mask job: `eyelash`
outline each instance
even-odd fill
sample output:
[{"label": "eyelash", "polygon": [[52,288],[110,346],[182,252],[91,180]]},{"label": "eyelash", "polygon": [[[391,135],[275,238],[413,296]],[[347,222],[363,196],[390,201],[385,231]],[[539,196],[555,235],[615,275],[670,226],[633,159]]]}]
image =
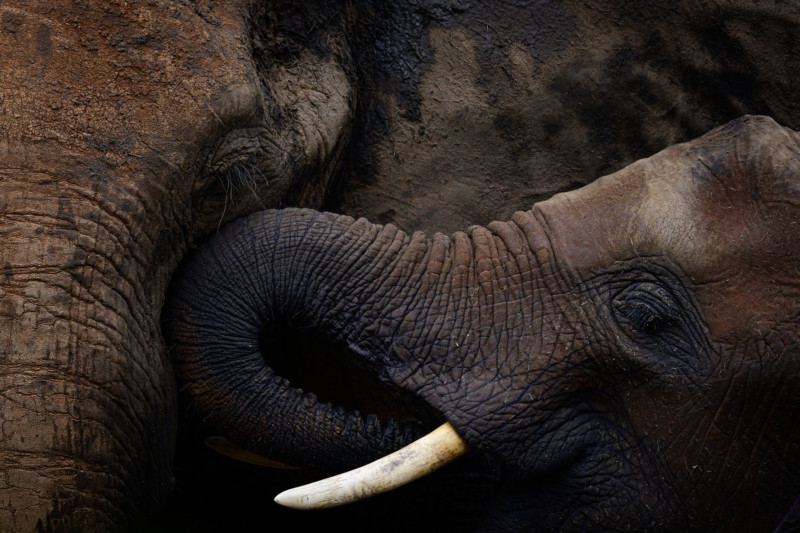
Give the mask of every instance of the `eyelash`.
[{"label": "eyelash", "polygon": [[266,183],[266,179],[253,162],[249,160],[242,162],[238,162],[230,166],[217,174],[217,178],[222,185],[227,195],[231,197],[234,192],[246,187],[255,191],[258,185],[257,181],[260,176]]},{"label": "eyelash", "polygon": [[671,296],[663,287],[650,283],[643,283],[633,285],[620,292],[613,301],[613,305],[620,317],[638,332],[649,335],[657,334],[675,321],[679,313],[677,306]]},{"label": "eyelash", "polygon": [[655,334],[671,321],[667,318],[657,313],[650,307],[642,303],[636,303],[627,307],[623,312],[624,315],[638,331],[648,334]]}]

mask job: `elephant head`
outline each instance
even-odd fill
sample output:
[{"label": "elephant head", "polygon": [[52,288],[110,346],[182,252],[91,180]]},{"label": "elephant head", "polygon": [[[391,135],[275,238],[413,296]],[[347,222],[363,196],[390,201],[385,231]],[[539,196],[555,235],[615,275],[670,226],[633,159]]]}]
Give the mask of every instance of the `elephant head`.
[{"label": "elephant head", "polygon": [[273,5],[244,2],[19,2],[0,5],[0,266],[0,388],[3,392],[0,423],[0,531],[107,531],[126,526],[160,508],[171,491],[176,422],[174,375],[160,336],[159,315],[170,275],[185,251],[199,238],[228,220],[266,206],[288,203],[319,207],[347,132],[353,97],[347,71],[350,59],[341,46],[343,17],[320,11],[305,20],[326,48],[324,55],[304,36],[305,47],[294,46],[291,34],[279,42],[262,38],[283,33]]},{"label": "elephant head", "polygon": [[[690,142],[674,146],[573,192],[559,194],[505,221],[446,235],[406,234],[396,228],[309,210],[263,211],[230,224],[192,255],[176,280],[164,319],[168,343],[176,357],[179,382],[208,428],[250,450],[290,464],[344,469],[356,466],[410,442],[447,421],[474,454],[495,460],[500,473],[473,516],[475,529],[490,531],[744,530],[769,532],[786,517],[800,491],[800,456],[797,399],[800,389],[800,250],[800,136],[765,117],[743,117]],[[297,355],[277,341],[289,332],[321,337],[416,417],[406,422],[343,408],[296,387],[302,376],[276,373]]]}]

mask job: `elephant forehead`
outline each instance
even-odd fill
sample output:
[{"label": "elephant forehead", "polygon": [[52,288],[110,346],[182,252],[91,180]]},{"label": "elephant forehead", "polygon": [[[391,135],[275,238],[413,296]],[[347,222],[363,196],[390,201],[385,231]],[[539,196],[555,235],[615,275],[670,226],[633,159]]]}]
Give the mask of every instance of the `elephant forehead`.
[{"label": "elephant forehead", "polygon": [[800,153],[797,134],[761,117],[748,117],[719,128],[694,141],[674,146],[581,189],[560,195],[537,206],[552,233],[555,257],[583,276],[603,270],[618,261],[639,257],[664,257],[678,266],[697,288],[706,305],[723,306],[723,299],[730,309],[746,309],[745,315],[785,315],[785,300],[797,291],[800,255],[796,249],[800,219]]},{"label": "elephant forehead", "polygon": [[[166,145],[168,139],[178,137],[176,127],[192,127],[189,118],[195,117],[194,129],[203,130],[201,122],[216,120],[210,104],[225,87],[245,78],[246,43],[235,39],[244,22],[240,15],[220,9],[214,14],[218,19],[214,25],[198,16],[191,8],[180,4],[118,5],[112,2],[55,3],[44,12],[35,12],[33,8],[3,6],[0,10],[1,25],[0,46],[4,76],[0,82],[4,111],[0,119],[0,125],[9,143],[53,142],[77,149],[95,149],[105,154],[125,144],[125,150],[140,154],[151,151],[146,144]],[[143,138],[143,132],[150,132],[152,138]]]},{"label": "elephant forehead", "polygon": [[696,282],[702,283],[730,275],[741,266],[739,262],[758,250],[757,244],[765,235],[765,222],[761,217],[756,203],[744,199],[745,192],[741,180],[725,180],[701,156],[670,152],[643,162],[641,174],[636,177],[637,186],[642,192],[629,209],[628,218],[624,226],[633,256],[665,256],[675,263]]},{"label": "elephant forehead", "polygon": [[553,253],[571,269],[586,274],[598,272],[620,261],[642,256],[667,256],[689,274],[699,274],[717,261],[720,255],[726,253],[722,235],[715,235],[709,232],[705,217],[696,200],[697,185],[687,173],[680,161],[662,161],[658,166],[657,179],[652,179],[653,165],[651,161],[640,161],[617,173],[604,177],[581,189],[557,195],[548,201],[536,205],[535,209],[542,213],[547,229],[552,233]]},{"label": "elephant forehead", "polygon": [[717,129],[696,140],[671,147],[580,189],[558,195],[536,207],[545,214],[549,226],[559,233],[559,247],[571,266],[592,270],[615,261],[637,256],[667,256],[698,281],[703,282],[758,256],[790,255],[795,260],[793,241],[800,218],[800,154],[797,134],[763,117],[746,117]]},{"label": "elephant forehead", "polygon": [[753,271],[775,270],[779,263],[794,270],[798,259],[794,244],[798,235],[797,226],[800,221],[800,154],[797,134],[778,125],[768,117],[744,117],[717,129],[694,141],[672,147],[643,162],[638,178],[643,192],[638,206],[633,206],[628,227],[636,252],[667,255],[698,282],[715,280],[727,275],[748,275]]}]

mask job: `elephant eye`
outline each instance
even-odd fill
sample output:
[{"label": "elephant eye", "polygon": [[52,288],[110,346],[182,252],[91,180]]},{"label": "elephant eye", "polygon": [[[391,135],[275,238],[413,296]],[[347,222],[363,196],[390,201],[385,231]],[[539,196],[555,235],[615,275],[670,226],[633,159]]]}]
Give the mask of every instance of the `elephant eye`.
[{"label": "elephant eye", "polygon": [[629,287],[618,294],[613,300],[613,306],[620,320],[626,323],[636,331],[643,334],[653,335],[658,333],[677,320],[679,312],[676,302],[665,288],[654,283],[648,282],[642,282]]},{"label": "elephant eye", "polygon": [[[629,377],[634,375],[656,379],[666,376],[689,375],[705,367],[708,362],[707,354],[711,352],[706,326],[691,293],[691,286],[681,277],[677,268],[668,268],[653,260],[637,259],[635,263],[619,265],[613,275],[599,280],[602,285],[598,285],[595,294],[605,297],[605,304],[600,311],[606,322],[607,348],[614,357],[597,359],[613,364],[612,368]],[[634,373],[634,368],[644,373]]]},{"label": "elephant eye", "polygon": [[625,316],[630,322],[634,328],[643,333],[650,334],[656,334],[663,326],[669,322],[669,319],[658,314],[648,305],[641,303],[635,303],[628,306],[623,312]]}]

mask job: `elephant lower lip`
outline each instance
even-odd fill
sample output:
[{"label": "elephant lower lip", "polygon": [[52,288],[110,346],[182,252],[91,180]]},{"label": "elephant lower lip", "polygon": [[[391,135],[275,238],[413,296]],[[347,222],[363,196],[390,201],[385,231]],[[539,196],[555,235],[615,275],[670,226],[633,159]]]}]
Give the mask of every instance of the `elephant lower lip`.
[{"label": "elephant lower lip", "polygon": [[504,469],[508,478],[514,483],[520,483],[528,488],[537,486],[536,490],[545,489],[566,479],[580,477],[580,471],[590,458],[591,452],[588,445],[581,443],[567,450],[551,452],[544,452],[539,459],[532,464],[519,464],[518,462],[506,463]]}]

